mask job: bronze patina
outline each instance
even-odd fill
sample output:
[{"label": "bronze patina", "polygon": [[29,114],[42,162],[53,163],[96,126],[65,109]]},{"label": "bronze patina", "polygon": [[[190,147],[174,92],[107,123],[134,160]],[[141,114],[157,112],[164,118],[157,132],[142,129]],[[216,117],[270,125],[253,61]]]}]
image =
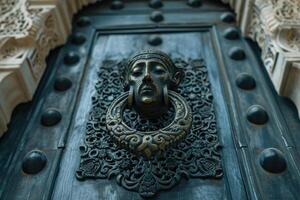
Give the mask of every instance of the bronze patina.
[{"label": "bronze patina", "polygon": [[134,108],[138,113],[146,118],[155,118],[160,116],[168,109],[169,97],[168,90],[175,90],[178,86],[182,80],[184,76],[182,69],[176,67],[168,55],[160,51],[156,50],[144,50],[146,51],[139,52],[129,59],[125,69],[124,80],[125,88],[129,88],[129,94],[128,98],[129,102],[129,106]]},{"label": "bronze patina", "polygon": [[[147,158],[151,158],[155,153],[159,153],[163,151],[168,147],[184,138],[189,131],[192,121],[192,116],[190,107],[182,96],[175,92],[183,77],[183,71],[179,68],[177,68],[168,55],[158,50],[146,50],[136,54],[129,59],[125,67],[124,80],[124,86],[128,91],[117,98],[110,106],[106,115],[107,128],[112,136],[118,144],[139,155],[143,155]],[[126,107],[135,109],[138,114],[147,119],[156,118],[160,116],[166,112],[170,106],[173,106],[175,113],[173,121],[167,126],[154,131],[140,131],[130,127],[123,121],[123,112]]]}]

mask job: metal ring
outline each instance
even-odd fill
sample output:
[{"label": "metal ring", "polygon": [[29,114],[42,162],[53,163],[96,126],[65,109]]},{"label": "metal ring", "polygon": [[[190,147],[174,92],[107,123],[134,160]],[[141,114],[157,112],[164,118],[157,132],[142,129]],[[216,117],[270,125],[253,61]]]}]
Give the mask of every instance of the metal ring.
[{"label": "metal ring", "polygon": [[125,148],[134,153],[145,156],[147,158],[151,158],[152,155],[165,151],[168,147],[178,142],[186,136],[189,131],[191,127],[192,121],[192,114],[191,109],[187,103],[184,98],[177,93],[173,91],[169,91],[169,98],[171,103],[175,109],[175,116],[172,122],[167,126],[158,130],[145,132],[139,131],[127,126],[123,119],[123,113],[126,106],[128,102],[128,92],[121,95],[110,105],[106,114],[106,120],[107,128],[110,134],[118,145]]}]

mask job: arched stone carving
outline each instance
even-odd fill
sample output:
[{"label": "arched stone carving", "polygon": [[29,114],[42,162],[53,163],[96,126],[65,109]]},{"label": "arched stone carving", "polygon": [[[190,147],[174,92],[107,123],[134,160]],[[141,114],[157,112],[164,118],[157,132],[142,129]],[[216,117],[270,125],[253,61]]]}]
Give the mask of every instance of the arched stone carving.
[{"label": "arched stone carving", "polygon": [[[47,1],[39,0],[0,0],[0,115],[0,136],[7,129],[7,125],[10,120],[11,114],[15,106],[20,103],[31,100],[46,66],[45,59],[51,49],[64,43],[71,30],[71,26],[72,16],[84,6],[97,1],[98,0],[51,0]],[[221,0],[230,5],[237,15],[237,22],[245,37],[249,37],[258,43],[262,50],[262,59],[273,83],[279,94],[286,96],[293,100],[300,112],[300,48],[299,44],[300,26],[300,0]]]},{"label": "arched stone carving", "polygon": [[0,0],[0,95],[0,137],[6,130],[13,110],[19,103],[31,100],[41,78],[45,70],[46,66],[45,60],[50,50],[64,43],[71,30],[71,23],[73,15],[84,6],[97,1],[95,0],[51,0],[46,2],[42,0]]}]

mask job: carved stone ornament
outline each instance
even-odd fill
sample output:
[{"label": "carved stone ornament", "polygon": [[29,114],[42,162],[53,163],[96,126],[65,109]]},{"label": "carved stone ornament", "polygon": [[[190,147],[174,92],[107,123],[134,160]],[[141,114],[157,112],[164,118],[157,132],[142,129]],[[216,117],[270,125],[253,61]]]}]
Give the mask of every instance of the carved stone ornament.
[{"label": "carved stone ornament", "polygon": [[[96,0],[67,0],[57,1],[51,0],[46,2],[41,0],[34,1],[24,0],[0,0],[0,101],[0,136],[6,131],[14,107],[20,103],[31,100],[34,93],[45,70],[45,59],[50,50],[64,43],[67,37],[70,33],[71,27],[72,16],[84,6],[96,2]],[[298,42],[300,26],[299,14],[300,6],[300,0],[220,0],[225,3],[228,3],[235,12],[237,16],[237,23],[245,37],[249,37],[259,44],[262,50],[262,59],[265,64],[275,88],[279,95],[283,95],[289,97],[295,104],[300,112],[300,86],[294,80],[300,79],[299,68],[295,67],[299,65],[300,61],[300,55]],[[267,38],[264,42],[257,38]]]},{"label": "carved stone ornament", "polygon": [[[81,159],[79,167],[76,173],[77,178],[81,180],[88,179],[111,179],[115,177],[118,184],[129,190],[138,192],[143,197],[150,197],[162,190],[170,189],[180,182],[182,178],[221,178],[223,174],[221,163],[221,149],[217,133],[216,118],[213,103],[213,98],[208,77],[208,73],[203,59],[197,59],[186,61],[179,59],[174,59],[175,67],[184,69],[185,77],[177,89],[177,93],[169,90],[169,96],[172,106],[166,112],[155,118],[145,118],[132,107],[123,108],[128,102],[129,92],[121,93],[124,87],[122,75],[124,65],[122,61],[110,60],[102,61],[98,75],[98,79],[95,87],[96,91],[92,99],[92,105],[86,127],[86,134],[83,143],[80,147]],[[191,119],[192,115],[193,121],[190,126]]]},{"label": "carved stone ornament", "polygon": [[51,0],[46,2],[41,0],[34,1],[24,0],[0,0],[0,95],[0,138],[7,129],[7,124],[9,123],[13,109],[20,103],[31,100],[42,76],[46,68],[46,64],[45,60],[50,50],[64,43],[71,31],[72,16],[85,5],[95,2],[97,0],[67,0],[57,1]]},{"label": "carved stone ornament", "polygon": [[233,0],[231,1],[227,1],[235,11],[237,16],[237,22],[245,37],[250,37],[253,41],[257,42],[262,51],[262,60],[270,77],[273,84],[279,95],[285,96],[291,99],[295,104],[300,116],[300,86],[296,80],[300,80],[300,72],[298,66],[300,62],[299,35],[300,29],[300,0]]}]

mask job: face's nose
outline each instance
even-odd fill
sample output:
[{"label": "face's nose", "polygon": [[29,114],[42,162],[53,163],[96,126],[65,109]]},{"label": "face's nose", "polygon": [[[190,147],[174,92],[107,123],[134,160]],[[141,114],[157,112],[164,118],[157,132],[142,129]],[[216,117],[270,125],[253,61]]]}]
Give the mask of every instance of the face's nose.
[{"label": "face's nose", "polygon": [[144,78],[143,79],[143,80],[149,82],[147,81],[152,81],[151,75],[149,74],[145,74]]},{"label": "face's nose", "polygon": [[151,81],[152,83],[152,79],[150,71],[150,64],[151,63],[147,62],[146,61],[145,72],[143,80],[146,81]]}]

